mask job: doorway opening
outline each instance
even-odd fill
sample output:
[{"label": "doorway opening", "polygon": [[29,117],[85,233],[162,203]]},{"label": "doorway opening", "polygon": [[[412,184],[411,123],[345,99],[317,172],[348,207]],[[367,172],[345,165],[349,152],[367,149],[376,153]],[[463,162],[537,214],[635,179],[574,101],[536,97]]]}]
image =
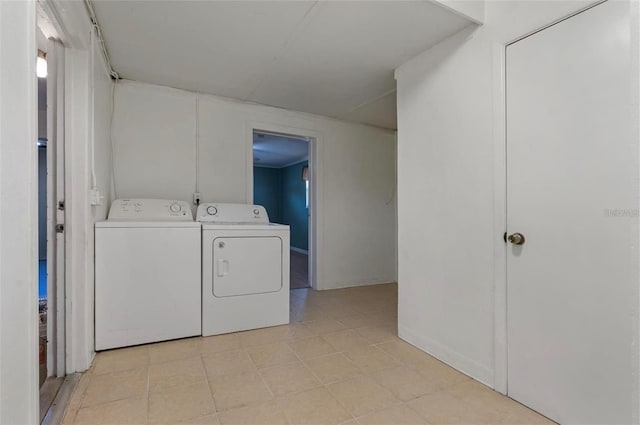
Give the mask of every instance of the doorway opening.
[{"label": "doorway opening", "polygon": [[36,113],[37,127],[37,178],[38,219],[37,223],[38,245],[38,286],[39,321],[38,356],[40,395],[39,405],[41,422],[52,404],[66,376],[65,362],[66,342],[64,335],[65,320],[64,311],[64,279],[65,243],[62,220],[64,213],[64,162],[63,113],[64,95],[63,48],[56,35],[47,29],[53,28],[47,14],[43,11],[38,16],[36,39],[38,48],[37,59],[37,109]]},{"label": "doorway opening", "polygon": [[311,288],[310,269],[310,237],[311,197],[310,147],[311,141],[310,137],[257,130],[253,130],[253,203],[265,206],[271,222],[290,225],[290,289]]},{"label": "doorway opening", "polygon": [[38,116],[37,123],[38,137],[37,141],[38,153],[37,163],[38,217],[38,282],[39,314],[39,383],[41,388],[48,376],[47,363],[47,312],[48,308],[47,287],[48,283],[47,274],[47,100],[46,61],[44,52],[40,51],[38,55],[37,73],[38,79]]}]

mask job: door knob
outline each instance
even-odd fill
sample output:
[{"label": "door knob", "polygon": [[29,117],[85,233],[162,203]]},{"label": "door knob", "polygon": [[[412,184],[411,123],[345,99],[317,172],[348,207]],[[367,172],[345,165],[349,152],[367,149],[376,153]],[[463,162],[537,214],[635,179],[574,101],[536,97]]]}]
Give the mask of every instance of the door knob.
[{"label": "door knob", "polygon": [[523,234],[519,233],[513,233],[507,237],[507,240],[511,243],[515,245],[523,245],[525,241],[525,238]]}]

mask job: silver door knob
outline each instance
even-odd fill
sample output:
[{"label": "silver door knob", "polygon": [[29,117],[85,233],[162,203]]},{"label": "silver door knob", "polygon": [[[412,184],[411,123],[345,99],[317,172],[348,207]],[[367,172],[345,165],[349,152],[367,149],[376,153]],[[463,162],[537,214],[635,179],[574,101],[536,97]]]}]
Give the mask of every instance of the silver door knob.
[{"label": "silver door knob", "polygon": [[514,233],[510,235],[509,235],[507,239],[509,242],[515,245],[523,245],[525,241],[525,238],[523,234],[519,233]]}]

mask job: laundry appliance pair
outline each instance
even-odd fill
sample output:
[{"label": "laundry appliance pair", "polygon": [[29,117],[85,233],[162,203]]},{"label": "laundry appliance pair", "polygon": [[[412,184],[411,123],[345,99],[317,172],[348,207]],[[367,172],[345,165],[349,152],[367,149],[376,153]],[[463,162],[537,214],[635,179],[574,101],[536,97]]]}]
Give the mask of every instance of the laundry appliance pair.
[{"label": "laundry appliance pair", "polygon": [[108,349],[200,335],[215,335],[289,323],[289,226],[270,223],[265,208],[257,205],[214,203],[198,205],[195,222],[190,206],[182,201],[147,199],[120,199],[113,202],[107,220],[95,224],[95,345],[97,351]]}]

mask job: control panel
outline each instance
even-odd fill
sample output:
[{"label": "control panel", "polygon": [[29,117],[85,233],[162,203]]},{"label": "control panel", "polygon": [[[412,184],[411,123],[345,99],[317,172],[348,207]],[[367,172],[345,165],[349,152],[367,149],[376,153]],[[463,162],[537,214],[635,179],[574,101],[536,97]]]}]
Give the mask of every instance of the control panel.
[{"label": "control panel", "polygon": [[268,215],[265,208],[259,205],[241,204],[215,203],[204,203],[199,205],[196,215],[196,220],[201,222],[214,223],[269,223]]},{"label": "control panel", "polygon": [[113,202],[109,211],[108,220],[119,220],[123,221],[130,220],[169,221],[193,221],[193,217],[192,212],[188,203],[183,201],[154,199],[118,199]]}]

